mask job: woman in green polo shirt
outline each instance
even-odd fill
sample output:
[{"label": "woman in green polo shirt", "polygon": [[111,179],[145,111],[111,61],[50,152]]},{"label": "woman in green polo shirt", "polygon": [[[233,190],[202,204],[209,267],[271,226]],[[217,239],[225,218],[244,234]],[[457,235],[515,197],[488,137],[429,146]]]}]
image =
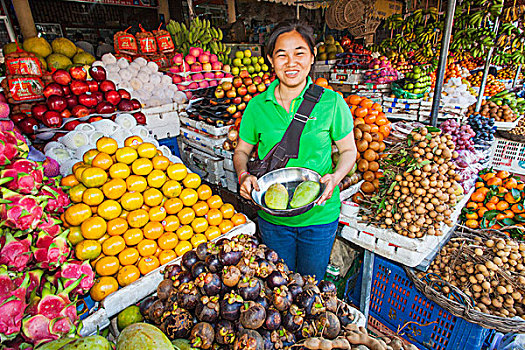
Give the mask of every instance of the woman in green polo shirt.
[{"label": "woman in green polo shirt", "polygon": [[[338,93],[325,89],[320,100],[315,106],[301,135],[298,158],[288,160],[287,167],[304,167],[315,171],[322,175],[321,182],[326,184],[326,189],[314,208],[303,214],[293,217],[276,217],[264,212],[259,212],[259,226],[264,243],[276,251],[292,270],[309,275],[315,275],[318,280],[323,279],[336,233],[340,209],[339,188],[337,186],[354,165],[357,153],[353,133],[353,121],[350,110],[344,100]],[[266,48],[267,57],[272,64],[278,78],[268,88],[265,92],[252,99],[245,110],[240,127],[240,139],[234,155],[234,163],[239,179],[241,196],[250,200],[252,188],[258,192],[257,178],[247,172],[247,163],[254,146],[258,144],[258,153],[261,160],[280,141],[303,99],[304,93],[312,82],[309,75],[316,53],[313,29],[299,22],[279,24],[270,36]],[[337,167],[333,170],[331,157],[332,141],[337,145],[340,155]]]}]

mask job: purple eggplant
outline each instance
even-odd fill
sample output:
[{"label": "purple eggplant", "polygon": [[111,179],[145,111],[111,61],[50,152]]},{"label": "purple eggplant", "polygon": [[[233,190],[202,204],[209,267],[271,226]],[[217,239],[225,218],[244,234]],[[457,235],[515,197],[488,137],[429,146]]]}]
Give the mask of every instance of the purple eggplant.
[{"label": "purple eggplant", "polygon": [[235,334],[235,327],[233,323],[227,320],[222,319],[218,322],[215,327],[215,340],[218,344],[223,345],[230,345],[234,343],[236,337]]},{"label": "purple eggplant", "polygon": [[195,251],[191,250],[182,255],[182,261],[181,259],[182,264],[187,270],[191,270],[194,264],[199,260]]},{"label": "purple eggplant", "polygon": [[271,331],[275,330],[279,328],[281,324],[281,315],[279,311],[272,307],[270,307],[266,312],[266,320],[265,318],[264,326],[267,330]]},{"label": "purple eggplant", "polygon": [[256,303],[252,301],[249,301],[244,303],[244,304],[241,308],[240,322],[243,327],[249,329],[258,329],[263,325],[266,318],[266,310],[261,305]]},{"label": "purple eggplant", "polygon": [[231,321],[237,321],[240,316],[240,310],[243,305],[243,300],[241,296],[233,292],[225,295],[220,302],[220,314],[222,318]]},{"label": "purple eggplant", "polygon": [[215,333],[213,327],[209,323],[205,322],[199,322],[193,327],[190,333],[190,342],[192,346],[198,348],[206,350],[211,349],[215,338]]},{"label": "purple eggplant", "polygon": [[203,296],[200,301],[197,305],[195,309],[195,314],[198,320],[204,322],[214,323],[219,317],[219,312],[220,308],[219,305],[219,296],[213,296],[211,297],[207,296]]},{"label": "purple eggplant", "polygon": [[255,300],[260,295],[261,289],[261,282],[259,279],[252,277],[244,277],[238,284],[237,288],[238,292],[245,301],[250,300]]}]

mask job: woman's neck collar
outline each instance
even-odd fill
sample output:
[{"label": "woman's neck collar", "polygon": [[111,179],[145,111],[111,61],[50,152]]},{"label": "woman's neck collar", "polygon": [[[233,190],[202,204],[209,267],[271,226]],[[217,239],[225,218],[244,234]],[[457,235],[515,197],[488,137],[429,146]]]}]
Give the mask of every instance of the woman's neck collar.
[{"label": "woman's neck collar", "polygon": [[283,85],[280,81],[277,86],[278,92],[283,99],[291,101],[299,96],[306,86],[308,82],[307,78],[303,83],[295,87],[289,87],[284,84]]}]

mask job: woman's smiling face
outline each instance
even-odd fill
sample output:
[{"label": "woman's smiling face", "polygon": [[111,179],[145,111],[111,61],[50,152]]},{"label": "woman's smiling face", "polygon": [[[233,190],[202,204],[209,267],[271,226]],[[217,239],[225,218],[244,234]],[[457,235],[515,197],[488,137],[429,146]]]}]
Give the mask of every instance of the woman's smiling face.
[{"label": "woman's smiling face", "polygon": [[271,56],[267,56],[273,66],[277,76],[281,83],[291,88],[299,86],[305,82],[310,71],[311,66],[314,62],[314,55],[310,50],[308,44],[298,32],[294,30],[280,35],[277,39],[275,44],[275,48]]}]

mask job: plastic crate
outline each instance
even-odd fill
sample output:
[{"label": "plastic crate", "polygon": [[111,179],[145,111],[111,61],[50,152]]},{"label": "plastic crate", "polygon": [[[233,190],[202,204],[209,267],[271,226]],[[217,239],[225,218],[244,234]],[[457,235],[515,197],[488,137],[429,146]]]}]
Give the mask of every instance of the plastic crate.
[{"label": "plastic crate", "polygon": [[496,138],[491,150],[490,160],[489,164],[497,170],[504,170],[518,174],[525,175],[525,142],[516,142],[500,138]]},{"label": "plastic crate", "polygon": [[[396,333],[403,327],[399,334],[405,339],[414,344],[421,349],[450,350],[457,350],[466,349],[471,350],[483,348],[489,338],[493,336],[494,331],[466,321],[451,314],[419,292],[408,278],[402,267],[390,261],[376,255],[374,261],[370,306],[370,315]],[[352,303],[359,305],[362,272],[360,272],[354,289],[347,294]]]},{"label": "plastic crate", "polygon": [[180,150],[179,151],[178,141],[177,137],[171,137],[173,138],[158,139],[159,145],[163,145],[168,147],[174,156],[181,157]]}]

